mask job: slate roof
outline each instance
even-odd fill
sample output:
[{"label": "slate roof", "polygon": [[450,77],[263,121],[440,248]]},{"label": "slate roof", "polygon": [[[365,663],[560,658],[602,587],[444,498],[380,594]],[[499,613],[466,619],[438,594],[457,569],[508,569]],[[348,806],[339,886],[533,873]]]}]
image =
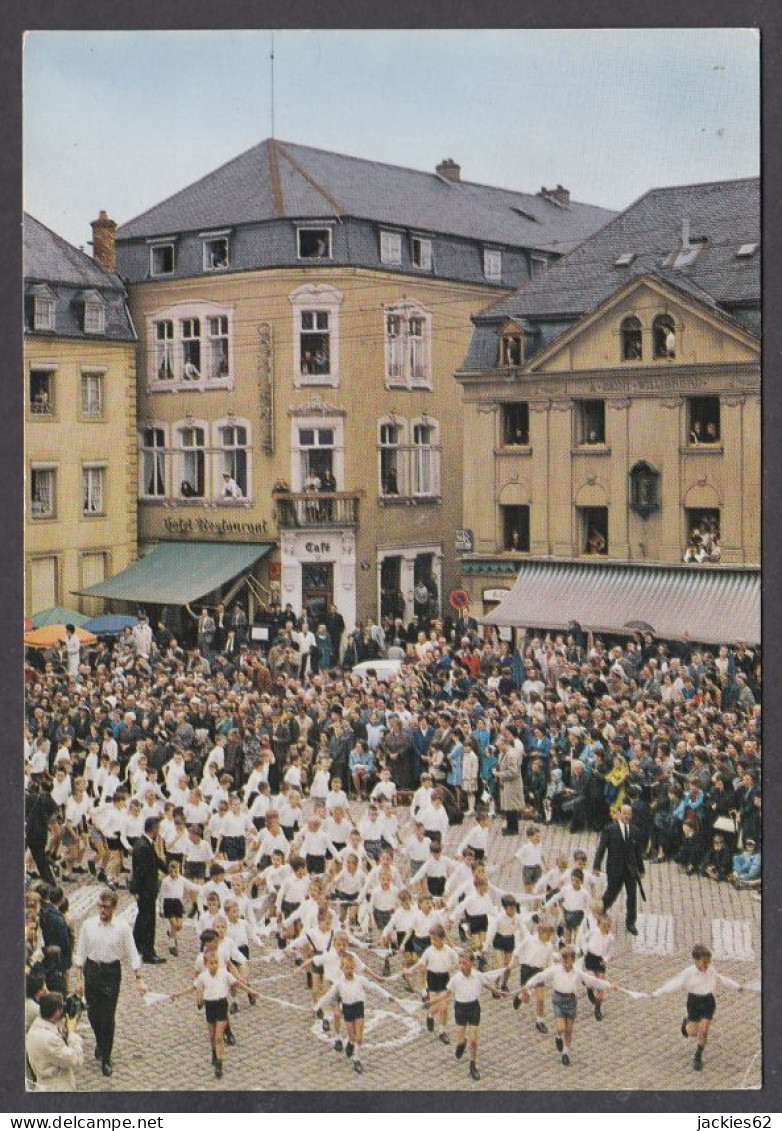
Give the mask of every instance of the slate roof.
[{"label": "slate roof", "polygon": [[[110,340],[133,341],[137,338],[127,310],[125,287],[118,275],[108,272],[90,257],[66,241],[26,212],[23,219],[23,265],[25,292],[26,332],[58,337],[77,337],[89,340]],[[40,288],[44,284],[55,299],[55,331],[33,331],[30,319],[30,299]],[[85,299],[101,298],[105,305],[105,330],[103,334],[83,333],[82,312]]]},{"label": "slate roof", "polygon": [[437,175],[290,143],[267,139],[119,228],[117,238],[125,240],[281,219],[320,219],[349,216],[424,232],[444,233],[487,242],[565,254],[615,215],[610,209],[573,202],[566,208],[540,196],[466,182],[452,183]]},{"label": "slate roof", "polygon": [[[515,293],[479,315],[476,321],[510,318],[546,319],[561,316],[576,318],[596,308],[629,279],[641,275],[656,275],[693,295],[698,301],[726,308],[760,308],[760,250],[745,259],[735,255],[741,245],[760,242],[760,181],[756,178],[652,189],[566,256],[558,260]],[[706,241],[692,265],[676,269],[662,262],[681,245],[683,220],[689,220],[691,240],[704,236]],[[628,267],[614,266],[620,255],[632,253],[636,256]]]}]

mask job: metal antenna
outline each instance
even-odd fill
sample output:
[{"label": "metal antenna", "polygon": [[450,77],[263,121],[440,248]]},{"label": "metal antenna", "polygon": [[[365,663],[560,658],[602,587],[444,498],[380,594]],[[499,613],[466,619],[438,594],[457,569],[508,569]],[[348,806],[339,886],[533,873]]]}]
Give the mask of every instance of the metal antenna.
[{"label": "metal antenna", "polygon": [[274,32],[271,30],[271,45],[270,54],[271,68],[270,93],[271,115],[271,136],[273,140],[275,136],[275,117],[274,94]]}]

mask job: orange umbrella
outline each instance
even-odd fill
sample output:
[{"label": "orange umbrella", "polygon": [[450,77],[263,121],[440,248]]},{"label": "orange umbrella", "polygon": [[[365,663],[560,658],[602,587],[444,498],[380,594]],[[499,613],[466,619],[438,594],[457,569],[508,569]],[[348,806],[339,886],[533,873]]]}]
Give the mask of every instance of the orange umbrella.
[{"label": "orange umbrella", "polygon": [[[66,629],[64,624],[56,624],[41,627],[25,634],[23,644],[34,647],[55,647],[66,640]],[[76,626],[75,631],[82,644],[94,644],[97,640],[96,636]]]}]

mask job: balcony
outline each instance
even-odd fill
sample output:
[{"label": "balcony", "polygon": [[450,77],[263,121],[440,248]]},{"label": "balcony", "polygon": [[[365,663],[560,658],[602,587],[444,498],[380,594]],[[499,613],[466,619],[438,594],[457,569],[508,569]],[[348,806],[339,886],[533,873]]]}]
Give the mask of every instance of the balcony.
[{"label": "balcony", "polygon": [[341,492],[275,493],[277,523],[280,529],[310,529],[344,527],[354,527],[358,526],[359,491]]}]

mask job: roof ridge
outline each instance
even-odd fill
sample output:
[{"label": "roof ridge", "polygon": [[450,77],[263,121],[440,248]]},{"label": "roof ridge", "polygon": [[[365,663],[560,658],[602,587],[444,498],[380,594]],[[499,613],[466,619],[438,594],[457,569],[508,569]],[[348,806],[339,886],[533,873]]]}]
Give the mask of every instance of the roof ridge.
[{"label": "roof ridge", "polygon": [[645,195],[650,195],[656,193],[663,193],[669,191],[676,191],[681,189],[704,188],[710,186],[715,186],[734,185],[755,182],[760,183],[760,175],[735,178],[725,178],[716,180],[700,181],[670,185],[663,185],[650,188]]},{"label": "roof ridge", "polygon": [[338,200],[334,197],[316,180],[314,176],[297,161],[290,153],[286,147],[286,142],[275,141],[274,148],[279,151],[288,161],[291,165],[335,210],[337,216],[342,216],[346,214],[345,210]]}]

